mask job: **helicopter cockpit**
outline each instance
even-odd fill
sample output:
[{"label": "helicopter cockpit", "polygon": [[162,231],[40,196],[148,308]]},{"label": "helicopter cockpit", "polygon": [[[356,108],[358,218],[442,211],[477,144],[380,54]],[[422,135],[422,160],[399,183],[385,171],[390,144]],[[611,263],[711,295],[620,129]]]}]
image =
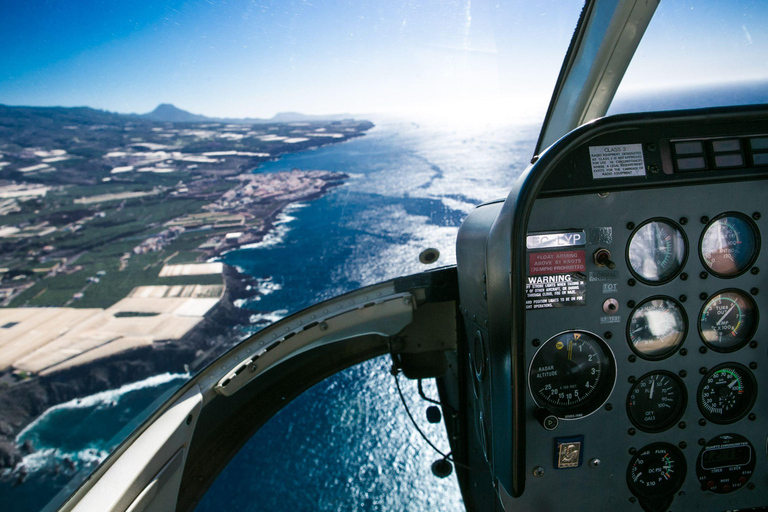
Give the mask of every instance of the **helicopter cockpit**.
[{"label": "helicopter cockpit", "polygon": [[479,205],[461,225],[456,243],[457,265],[381,283],[318,304],[259,331],[193,378],[116,450],[60,510],[192,510],[242,445],[288,402],[319,381],[343,369],[378,355],[391,354],[394,373],[413,379],[436,378],[441,414],[452,450],[434,467],[435,473],[455,471],[467,510],[572,510],[754,510],[768,505],[766,444],[768,396],[759,392],[768,363],[761,313],[768,311],[763,282],[768,256],[762,246],[768,173],[768,107],[750,106],[604,116],[658,2],[587,2],[567,55],[533,161],[506,198]]}]

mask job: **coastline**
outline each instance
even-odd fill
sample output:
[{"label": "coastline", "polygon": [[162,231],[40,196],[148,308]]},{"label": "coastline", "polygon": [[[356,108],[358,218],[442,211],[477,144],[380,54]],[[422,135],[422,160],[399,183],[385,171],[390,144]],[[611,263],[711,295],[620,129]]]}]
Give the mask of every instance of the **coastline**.
[{"label": "coastline", "polygon": [[[35,451],[35,447],[28,444],[18,444],[16,440],[19,434],[51,407],[76,399],[113,389],[163,373],[194,373],[240,342],[242,337],[235,327],[250,324],[250,317],[258,311],[237,307],[237,303],[252,299],[258,295],[256,279],[227,264],[223,264],[224,293],[219,302],[204,316],[203,320],[178,340],[135,348],[44,376],[40,376],[0,389],[0,478],[24,480],[25,471],[16,474],[20,470],[23,456]],[[210,261],[218,258],[226,253],[259,243],[276,230],[278,217],[291,205],[313,200],[323,196],[330,190],[343,184],[350,177],[343,173],[328,173],[329,178],[315,191],[295,198],[275,202],[258,230],[253,230],[239,238],[236,243],[213,249],[203,254],[200,259]]]}]

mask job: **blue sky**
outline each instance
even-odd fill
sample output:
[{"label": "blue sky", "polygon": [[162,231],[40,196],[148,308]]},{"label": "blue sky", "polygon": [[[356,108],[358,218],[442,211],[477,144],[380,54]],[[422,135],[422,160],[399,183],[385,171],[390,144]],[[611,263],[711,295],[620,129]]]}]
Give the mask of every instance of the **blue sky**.
[{"label": "blue sky", "polygon": [[[553,0],[513,2],[482,0],[366,0],[193,1],[1,0],[0,27],[0,104],[87,106],[122,112],[147,112],[163,101],[194,112],[215,116],[270,116],[277,112],[334,113],[406,112],[422,109],[497,109],[503,103],[510,108],[545,107],[581,8],[581,0]],[[637,87],[722,77],[722,66],[738,67],[742,75],[768,76],[766,2],[735,2],[737,9],[727,16],[711,1],[669,3],[664,0],[659,10],[659,24],[643,52],[650,55],[627,74]],[[667,57],[662,64],[655,55],[669,55],[669,44],[696,48],[697,31],[712,30],[706,41],[712,52],[705,61],[693,57],[677,68]],[[676,20],[681,16],[694,22],[689,29],[681,29]],[[743,17],[749,3],[759,16]],[[702,71],[702,62],[715,66]]]}]

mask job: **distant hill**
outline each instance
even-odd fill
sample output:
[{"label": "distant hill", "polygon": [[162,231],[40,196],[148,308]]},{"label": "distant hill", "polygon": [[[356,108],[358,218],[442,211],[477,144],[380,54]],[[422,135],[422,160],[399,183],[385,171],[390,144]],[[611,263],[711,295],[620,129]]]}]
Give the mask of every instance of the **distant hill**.
[{"label": "distant hill", "polygon": [[152,121],[165,122],[205,122],[210,120],[210,119],[202,115],[193,114],[187,111],[178,108],[171,104],[164,103],[159,105],[151,112],[142,115],[140,116]]},{"label": "distant hill", "polygon": [[259,118],[214,118],[196,114],[178,108],[171,104],[161,104],[151,112],[136,116],[149,120],[159,122],[189,122],[193,123],[204,122],[219,122],[231,124],[255,124],[278,123],[325,121],[331,121],[351,118],[351,114],[317,115],[308,115],[295,112],[285,112],[279,113],[269,119]]}]

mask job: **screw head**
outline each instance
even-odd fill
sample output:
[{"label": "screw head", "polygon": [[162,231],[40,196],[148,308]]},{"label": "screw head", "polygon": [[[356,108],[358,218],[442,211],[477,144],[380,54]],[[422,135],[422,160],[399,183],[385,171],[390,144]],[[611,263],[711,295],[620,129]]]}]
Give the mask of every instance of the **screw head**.
[{"label": "screw head", "polygon": [[701,347],[699,347],[699,352],[702,354],[706,354],[707,352],[707,348],[703,346]]},{"label": "screw head", "polygon": [[605,339],[611,339],[613,335],[612,336],[612,332],[608,331],[607,330],[604,334]]},{"label": "screw head", "polygon": [[750,369],[755,370],[758,368],[758,364],[757,363],[753,361],[752,363],[751,361],[749,365]]},{"label": "screw head", "polygon": [[635,224],[632,222],[628,222],[626,226],[628,230],[633,230],[635,228]]},{"label": "screw head", "polygon": [[[636,448],[632,447],[630,447],[628,451],[628,452],[630,455],[634,455],[637,451]],[[632,428],[631,430],[633,430]]]},{"label": "screw head", "polygon": [[688,222],[688,218],[686,217],[682,217],[679,219],[679,223],[682,225],[686,225]]},{"label": "screw head", "polygon": [[542,477],[544,474],[544,468],[540,466],[536,466],[538,467],[534,468],[533,473],[534,477]]},{"label": "screw head", "polygon": [[628,356],[628,360],[631,364],[632,363],[636,362],[637,359],[635,355],[632,355]]},{"label": "screw head", "polygon": [[700,438],[699,440],[698,438],[698,443],[701,447],[702,446],[706,445],[706,440],[704,438]]},{"label": "screw head", "polygon": [[753,267],[751,270],[751,274],[756,275],[758,275],[760,271],[761,270],[757,267]]},{"label": "screw head", "polygon": [[686,348],[682,348],[681,350],[680,348],[679,354],[682,356],[686,356],[688,352]]},{"label": "screw head", "polygon": [[702,216],[700,219],[701,223],[703,224],[707,224],[709,221],[710,220],[708,216]]},{"label": "screw head", "polygon": [[630,497],[629,500],[630,503],[634,503],[636,502],[636,498],[634,497]]},{"label": "screw head", "polygon": [[[636,434],[636,430],[634,428],[630,428],[629,430],[628,428],[628,433],[630,436],[634,436]],[[632,448],[631,450],[633,450]],[[631,451],[630,453],[632,453]]]},{"label": "screw head", "polygon": [[678,375],[682,378],[688,377],[687,376],[687,371],[685,370],[680,370]]},{"label": "screw head", "polygon": [[750,490],[754,490],[755,488],[755,484],[753,482],[749,482],[751,483],[748,483],[747,488]]},{"label": "screw head", "polygon": [[708,277],[708,273],[704,271],[703,270],[700,274],[700,278],[703,279],[707,279]]},{"label": "screw head", "polygon": [[611,403],[607,403],[605,406],[605,410],[608,411],[612,411],[613,407]]},{"label": "screw head", "polygon": [[628,381],[629,383],[633,383],[636,382],[636,377],[631,375],[631,376],[628,377]]},{"label": "screw head", "polygon": [[532,344],[534,347],[538,347],[540,344],[541,343],[539,339],[537,338],[532,340]]},{"label": "screw head", "polygon": [[756,419],[757,418],[755,413],[750,413],[748,417],[749,420],[751,421],[755,421]]},{"label": "screw head", "polygon": [[630,286],[635,286],[636,282],[635,279],[629,279],[627,283]]},{"label": "screw head", "polygon": [[683,294],[679,296],[679,301],[682,302],[686,302],[687,300],[687,295]]},{"label": "screw head", "polygon": [[637,303],[633,300],[631,300],[627,302],[627,307],[630,308],[634,308],[636,304]]},{"label": "screw head", "polygon": [[684,272],[680,274],[680,279],[684,281],[688,279],[688,274]]},{"label": "screw head", "polygon": [[759,220],[761,217],[761,216],[760,212],[755,212],[752,214],[752,218],[755,220]]},{"label": "screw head", "polygon": [[681,429],[685,429],[687,427],[686,422],[682,421],[680,423],[679,421],[678,427]]},{"label": "screw head", "polygon": [[589,461],[589,466],[592,468],[597,468],[600,466],[601,462],[601,460],[597,458],[595,458]]},{"label": "screw head", "polygon": [[707,373],[708,369],[706,367],[702,367],[699,369],[699,373],[703,375],[705,375]]},{"label": "screw head", "polygon": [[698,424],[703,427],[704,426],[706,426],[707,422],[704,418],[700,418],[698,421]]},{"label": "screw head", "polygon": [[752,289],[751,287],[750,293],[753,295],[757,295],[759,293],[759,289],[757,287],[753,287]]},{"label": "screw head", "polygon": [[758,347],[758,342],[756,340],[752,340],[750,343],[750,348],[754,348],[753,349]]},{"label": "screw head", "polygon": [[684,449],[687,448],[687,443],[685,441],[681,441],[678,446],[679,446],[680,449]]}]

